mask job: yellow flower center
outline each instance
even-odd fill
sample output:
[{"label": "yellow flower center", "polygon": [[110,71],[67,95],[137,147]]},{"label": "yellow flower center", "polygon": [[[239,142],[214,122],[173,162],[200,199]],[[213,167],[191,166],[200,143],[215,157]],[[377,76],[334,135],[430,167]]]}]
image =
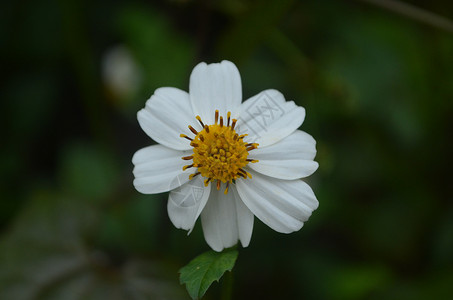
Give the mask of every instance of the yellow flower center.
[{"label": "yellow flower center", "polygon": [[189,125],[189,129],[196,135],[193,139],[183,134],[179,136],[191,140],[190,144],[193,148],[193,155],[181,158],[187,160],[193,160],[192,164],[184,166],[183,170],[193,167],[198,168],[196,173],[189,175],[190,179],[200,174],[205,178],[204,183],[206,187],[212,181],[216,181],[217,189],[220,189],[221,183],[226,183],[225,194],[228,192],[229,183],[233,183],[239,178],[252,178],[251,174],[243,169],[249,162],[254,163],[259,161],[248,158],[249,151],[257,148],[258,143],[248,143],[244,141],[246,134],[240,135],[234,130],[237,120],[233,118],[230,125],[230,119],[231,113],[228,112],[226,125],[221,115],[219,123],[219,111],[215,110],[215,124],[211,125],[205,125],[199,116],[196,117],[203,129],[199,132]]}]

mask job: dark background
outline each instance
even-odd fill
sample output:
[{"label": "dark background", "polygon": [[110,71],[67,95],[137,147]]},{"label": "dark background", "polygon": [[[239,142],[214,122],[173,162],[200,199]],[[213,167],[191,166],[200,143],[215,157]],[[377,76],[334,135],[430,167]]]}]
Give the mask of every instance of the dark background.
[{"label": "dark background", "polygon": [[[432,26],[432,19],[453,18],[453,1],[406,1],[431,15],[413,20],[410,9],[382,8],[371,1],[300,1],[282,0],[260,1],[152,1],[21,0],[2,2],[0,10],[1,117],[0,160],[0,299],[188,299],[186,291],[179,285],[177,270],[208,248],[198,224],[190,236],[172,226],[166,212],[167,194],[142,195],[134,190],[131,157],[136,150],[153,143],[140,128],[135,115],[157,87],[172,86],[187,90],[191,70],[199,61],[218,62],[226,58],[236,63],[242,75],[244,100],[267,88],[274,88],[306,108],[307,116],[302,128],[317,139],[319,170],[308,179],[321,204],[301,231],[288,235],[276,233],[256,219],[251,245],[241,250],[234,272],[234,299],[448,299],[453,293],[453,209],[452,205],[453,129],[453,32],[451,24]],[[222,282],[210,288],[205,299],[218,299]]]}]

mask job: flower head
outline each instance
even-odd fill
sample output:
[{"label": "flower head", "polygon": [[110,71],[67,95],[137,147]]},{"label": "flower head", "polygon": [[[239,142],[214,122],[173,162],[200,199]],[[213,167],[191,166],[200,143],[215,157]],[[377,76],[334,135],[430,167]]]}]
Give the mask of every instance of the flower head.
[{"label": "flower head", "polygon": [[138,120],[143,130],[159,144],[144,148],[136,152],[133,158],[135,179],[133,184],[140,193],[151,194],[170,191],[167,208],[170,219],[176,227],[191,231],[200,214],[205,240],[216,251],[233,246],[240,240],[243,247],[247,247],[252,235],[254,215],[277,232],[288,233],[299,230],[318,206],[318,202],[311,188],[301,179],[310,175],[317,169],[318,163],[313,160],[316,154],[315,141],[310,135],[298,129],[305,117],[305,110],[291,101],[286,101],[281,93],[275,90],[266,90],[242,103],[242,92],[240,75],[235,65],[227,60],[214,64],[199,63],[193,70],[190,79],[189,93],[175,88],[161,88],[156,90],[143,109],[138,112]]}]

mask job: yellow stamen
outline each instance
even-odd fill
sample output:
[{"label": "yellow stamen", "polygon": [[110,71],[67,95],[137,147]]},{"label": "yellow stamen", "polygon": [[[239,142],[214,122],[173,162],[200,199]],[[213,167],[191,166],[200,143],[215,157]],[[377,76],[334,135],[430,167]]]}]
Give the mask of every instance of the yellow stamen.
[{"label": "yellow stamen", "polygon": [[183,171],[185,171],[185,170],[194,166],[192,163],[191,165],[187,165],[183,166]]},{"label": "yellow stamen", "polygon": [[233,119],[232,122],[231,129],[234,130],[237,120],[235,119]]},{"label": "yellow stamen", "polygon": [[189,176],[189,180],[193,179],[194,177],[202,173],[198,172],[197,173],[191,174]]},{"label": "yellow stamen", "polygon": [[202,127],[205,127],[204,123],[202,122],[201,117],[197,115],[196,118],[198,120]]},{"label": "yellow stamen", "polygon": [[[204,124],[199,116],[195,116],[203,129],[199,132],[189,125],[188,127],[195,135],[190,144],[193,148],[193,154],[189,156],[181,157],[185,160],[193,159],[193,164],[184,166],[183,170],[193,167],[197,168],[197,172],[189,176],[189,180],[198,175],[205,177],[204,184],[207,187],[211,181],[215,181],[216,187],[219,190],[222,184],[227,184],[224,193],[227,194],[229,189],[229,183],[233,184],[237,180],[241,178],[251,178],[251,174],[243,169],[248,163],[255,163],[259,161],[247,158],[250,151],[258,147],[258,143],[248,143],[243,140],[248,134],[239,135],[234,129],[237,122],[236,118],[231,120],[231,112],[227,112],[227,120],[225,125],[223,116],[219,116],[219,111],[215,110],[215,123],[211,125]],[[180,137],[188,138],[185,134]]]},{"label": "yellow stamen", "polygon": [[188,127],[196,136],[198,133],[193,127],[189,125]]},{"label": "yellow stamen", "polygon": [[185,138],[191,141],[193,140],[193,139],[184,134],[180,134],[180,137]]}]

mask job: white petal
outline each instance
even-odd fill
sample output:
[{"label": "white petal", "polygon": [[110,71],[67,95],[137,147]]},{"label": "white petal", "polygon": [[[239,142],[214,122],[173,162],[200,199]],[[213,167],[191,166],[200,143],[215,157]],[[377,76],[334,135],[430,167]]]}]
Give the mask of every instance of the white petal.
[{"label": "white petal", "polygon": [[192,230],[196,221],[206,204],[210,194],[210,187],[205,187],[203,180],[204,178],[200,176],[196,176],[191,180],[180,187],[175,189],[170,192],[167,207],[168,213],[171,220],[175,227],[187,230],[189,230],[189,235]]},{"label": "white petal", "polygon": [[250,242],[253,230],[254,216],[252,212],[249,209],[243,202],[240,197],[235,186],[231,185],[229,193],[232,192],[234,196],[236,203],[236,208],[238,227],[239,234],[239,238],[243,247],[247,247]]},{"label": "white petal", "polygon": [[259,147],[248,154],[251,158],[259,160],[259,162],[247,165],[254,170],[271,177],[288,180],[302,178],[310,175],[314,173],[318,167],[318,163],[313,160],[316,154],[316,142],[312,136],[300,130],[296,131],[282,140],[276,143],[266,147]]},{"label": "white petal", "polygon": [[201,214],[202,226],[205,238],[209,246],[216,251],[221,251],[225,248],[231,247],[236,244],[239,238],[244,247],[248,246],[253,228],[253,215],[237,196],[237,192],[233,191],[234,187],[230,186],[230,190],[226,196],[222,189],[218,191],[213,183],[211,186],[211,193],[208,202]]},{"label": "white petal", "polygon": [[208,64],[204,63],[199,63],[193,70],[190,79],[190,87],[189,91],[193,109],[195,115],[199,115],[205,124],[214,124],[215,109],[219,109],[220,116],[226,117],[229,110],[232,114],[232,118],[236,118],[242,99],[242,90],[240,74],[236,66],[231,62],[225,60],[220,63]]},{"label": "white petal", "polygon": [[133,172],[135,177],[134,184],[135,188],[140,192],[146,194],[154,194],[168,191],[180,186],[189,180],[189,175],[195,172],[195,169],[182,170],[183,166],[191,163],[181,159],[181,157],[190,155],[193,151],[184,151],[174,150],[161,145],[154,145],[138,150],[133,156],[132,161],[135,166]]},{"label": "white petal", "polygon": [[250,179],[236,181],[237,191],[245,205],[263,222],[276,231],[283,233],[289,233],[299,230],[308,219],[313,211],[318,207],[318,202],[312,190],[306,183],[301,180],[282,180],[276,179],[262,175],[253,171],[249,171],[254,176]]},{"label": "white petal", "polygon": [[180,134],[185,134],[192,137],[193,135],[188,128],[188,124],[198,129],[200,128],[194,114],[193,114],[188,93],[179,89],[166,87],[157,89],[150,99],[146,103],[146,107],[138,112],[137,117],[140,125],[147,135],[157,142],[170,148],[178,150],[187,150],[191,149],[190,142],[186,139],[180,137]]},{"label": "white petal", "polygon": [[245,101],[241,106],[240,117],[236,126],[239,134],[248,134],[246,141],[259,143],[260,147],[264,147],[275,143],[286,137],[297,129],[303,123],[305,116],[305,108],[296,105],[292,100],[287,102],[282,94],[276,90],[266,90]]}]

